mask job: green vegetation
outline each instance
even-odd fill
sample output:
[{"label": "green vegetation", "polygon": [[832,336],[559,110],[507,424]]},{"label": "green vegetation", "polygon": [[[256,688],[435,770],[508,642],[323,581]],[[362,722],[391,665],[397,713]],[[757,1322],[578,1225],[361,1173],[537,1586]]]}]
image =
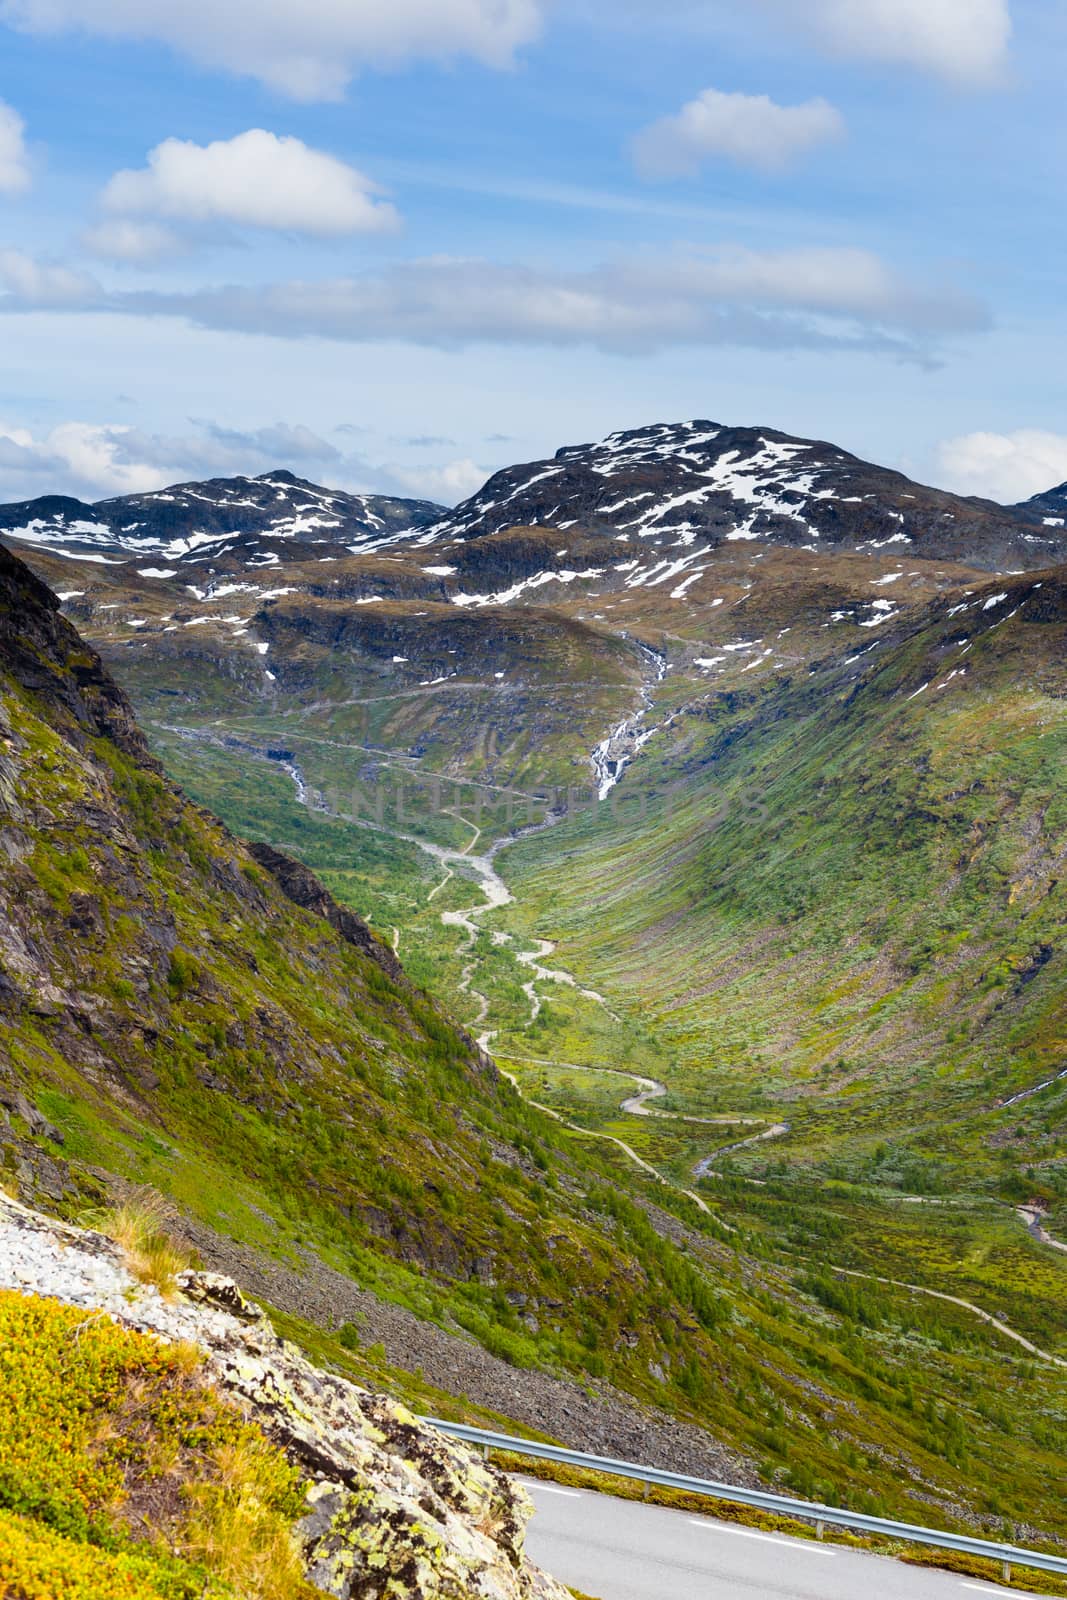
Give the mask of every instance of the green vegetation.
[{"label": "green vegetation", "polygon": [[[721,1158],[702,1191],[718,1222],[650,1187],[619,1148],[543,1129],[543,1149],[610,1174],[614,1185],[649,1193],[715,1241],[711,1279],[733,1321],[733,1380],[751,1348],[759,1377],[730,1405],[717,1366],[650,1355],[672,1378],[654,1397],[685,1413],[689,1409],[799,1492],[893,1499],[884,1461],[900,1448],[928,1479],[959,1476],[958,1496],[982,1506],[994,1532],[1007,1516],[996,1463],[1014,1423],[1003,1405],[1004,1363],[1042,1390],[1032,1421],[1049,1443],[1062,1424],[1061,1380],[960,1306],[832,1274],[833,1267],[928,1286],[981,1306],[1050,1351],[1064,1350],[1062,1268],[993,1203],[1023,1192],[998,1153],[979,1178],[970,1141],[962,1168],[915,1138],[915,1110],[942,1141],[959,1123],[935,1104],[942,1087],[974,1105],[973,1085],[952,1074],[937,1078],[894,1041],[889,1060],[847,1041],[852,1010],[885,1026],[884,984],[885,932],[848,933],[848,909],[885,921],[887,896],[901,937],[911,939],[915,911],[945,871],[923,845],[914,863],[901,850],[901,820],[920,799],[887,786],[951,753],[941,728],[930,732],[914,764],[907,755],[916,727],[895,703],[917,671],[914,648],[843,711],[821,686],[769,683],[679,720],[669,754],[653,744],[654,792],[636,803],[647,774],[635,768],[614,811],[583,815],[513,847],[502,860],[518,904],[492,916],[473,950],[439,924],[439,910],[478,899],[470,890],[424,903],[432,877],[406,878],[379,861],[386,839],[295,808],[288,778],[278,787],[276,808],[233,810],[249,763],[184,743],[181,777],[237,824],[285,841],[320,868],[347,849],[349,865],[329,876],[336,893],[400,932],[403,956],[450,1005],[467,962],[502,1034],[497,1054],[527,1094],[591,1131],[618,1137],[665,1176],[687,1187],[697,1160],[786,1119],[788,1139]],[[546,935],[564,941],[550,963],[569,967],[606,994],[619,1022],[571,989],[539,984],[545,1004],[533,1022],[513,952]],[[670,1092],[655,1108],[681,1116],[751,1118],[740,1128],[619,1115],[630,1086],[591,1067],[660,1077]],[[788,1371],[820,1385],[848,1436],[829,1451]],[[1014,705],[995,729],[984,701],[970,722],[988,740],[1019,728]],[[737,1276],[752,1270],[764,1281],[756,1320]],[[865,1434],[853,1409],[857,1395],[883,1417]],[[1023,1519],[1042,1491],[1032,1479],[1010,1513]],[[950,1207],[911,1204],[911,1195],[947,1201],[964,1176],[968,1190]],[[963,1453],[951,1436],[963,1416],[977,1447]],[[677,1002],[700,971],[707,997]],[[985,903],[985,881],[967,890],[976,915]],[[810,1329],[803,1340],[783,1332],[794,1316]],[[777,1347],[775,1359],[762,1354],[758,1326]],[[602,1370],[631,1387],[612,1358]],[[643,1260],[648,1238],[626,1238]],[[494,943],[491,929],[510,933],[512,945]],[[1021,772],[1017,747],[1003,765]],[[857,788],[848,763],[866,774]]]},{"label": "green vegetation", "polygon": [[[1050,1354],[1063,1354],[1063,1264],[1028,1237],[1008,1207],[1029,1193],[1059,1194],[1055,1087],[1010,1109],[996,1103],[1050,1075],[1062,1016],[1055,949],[1059,898],[1050,869],[1062,840],[1062,629],[1012,644],[1027,618],[972,646],[965,688],[909,699],[955,646],[941,621],[856,680],[825,671],[769,677],[721,695],[668,679],[662,693],[679,718],[622,784],[620,804],[519,841],[500,858],[517,903],[487,915],[473,945],[439,916],[479,900],[462,869],[429,900],[444,875],[415,845],[297,805],[289,777],[248,750],[160,734],[160,748],[190,791],[233,823],[323,866],[336,893],[398,942],[409,972],[466,1023],[482,1010],[521,1086],[581,1130],[550,1120],[500,1081],[436,1008],[283,898],[226,833],[180,800],[137,756],[74,728],[44,697],[12,688],[4,698],[19,759],[11,797],[20,817],[48,818],[11,874],[19,925],[83,1009],[84,1023],[24,1005],[8,1046],[16,1079],[62,1136],[74,1183],[99,1166],[157,1188],[210,1227],[287,1263],[316,1258],[510,1362],[617,1388],[708,1429],[793,1493],[999,1535],[1017,1523],[1049,1538],[1066,1535],[1067,1376],[961,1306],[898,1285],[943,1291],[997,1314]],[[335,745],[314,769],[313,739],[344,741],[340,664],[332,703],[311,721],[296,704],[248,719],[256,742],[294,749],[315,789],[346,788]],[[733,1126],[625,1117],[604,1068],[654,1077],[670,1090],[656,1109],[690,1118],[747,1117],[740,1135],[788,1122],[788,1136],[736,1151]],[[607,1004],[558,983],[536,982],[517,959],[538,937],[561,941],[547,964],[575,971]],[[419,1394],[418,1375],[391,1374],[354,1330],[327,1342],[331,1355]],[[454,750],[439,699],[416,695],[412,740],[437,729],[434,763]],[[389,693],[391,723],[348,732],[347,744],[401,741],[401,696]],[[601,1132],[621,1137],[670,1182],[658,1183]],[[437,843],[466,845],[473,830],[445,816]],[[697,1201],[681,1192],[707,1156],[716,1156]],[[68,919],[86,926],[72,971]],[[48,1140],[15,1124],[19,1151]],[[431,836],[420,812],[402,830]]]},{"label": "green vegetation", "polygon": [[199,1354],[122,1330],[105,1317],[38,1298],[0,1291],[0,1591],[27,1600],[52,1600],[58,1593],[81,1600],[110,1600],[117,1594],[141,1600],[292,1600],[313,1593],[303,1582],[292,1527],[304,1511],[304,1488],[282,1454],[199,1377]]}]

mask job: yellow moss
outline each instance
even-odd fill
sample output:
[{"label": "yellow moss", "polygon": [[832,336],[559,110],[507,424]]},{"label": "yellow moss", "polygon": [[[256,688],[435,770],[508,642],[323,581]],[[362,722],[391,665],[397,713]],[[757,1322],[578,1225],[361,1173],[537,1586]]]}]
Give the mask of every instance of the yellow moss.
[{"label": "yellow moss", "polygon": [[292,1529],[306,1511],[305,1486],[287,1460],[237,1408],[196,1376],[199,1355],[188,1346],[173,1347],[114,1325],[108,1317],[36,1297],[0,1290],[0,1514],[12,1524],[0,1526],[0,1595],[26,1600],[143,1600],[160,1595],[172,1600],[231,1597],[235,1600],[303,1600],[312,1593],[303,1581]]},{"label": "yellow moss", "polygon": [[109,1553],[89,1545],[78,1544],[37,1523],[0,1510],[0,1594],[26,1600],[119,1600],[231,1600],[233,1591],[201,1573],[183,1573],[172,1563],[162,1568],[153,1557],[125,1552]]}]

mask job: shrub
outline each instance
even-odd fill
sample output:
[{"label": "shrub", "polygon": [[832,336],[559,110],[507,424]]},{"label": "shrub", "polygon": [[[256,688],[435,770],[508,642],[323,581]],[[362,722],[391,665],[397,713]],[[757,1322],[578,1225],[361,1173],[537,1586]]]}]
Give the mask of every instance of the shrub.
[{"label": "shrub", "polygon": [[185,950],[178,948],[172,952],[168,977],[168,985],[172,995],[177,1000],[196,987],[199,977],[199,970],[193,957]]}]

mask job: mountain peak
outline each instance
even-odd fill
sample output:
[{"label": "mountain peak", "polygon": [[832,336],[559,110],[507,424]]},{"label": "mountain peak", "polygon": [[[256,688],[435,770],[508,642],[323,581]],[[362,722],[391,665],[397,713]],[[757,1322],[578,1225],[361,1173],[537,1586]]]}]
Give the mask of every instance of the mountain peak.
[{"label": "mountain peak", "polygon": [[956,561],[993,569],[1032,569],[1064,558],[1067,538],[1049,527],[1035,532],[1033,515],[919,485],[898,472],[872,465],[828,442],[800,438],[767,428],[729,426],[706,420],[658,424],[611,434],[598,443],[563,447],[551,458],[501,471],[477,494],[417,536],[419,544],[477,539],[518,525],[609,536],[640,549],[704,551],[732,541],[756,541],[818,550],[847,549],[871,554],[896,545],[919,558]]},{"label": "mountain peak", "polygon": [[309,480],[300,477],[287,468],[273,470],[259,475],[251,481],[272,485],[283,485],[305,489],[317,490],[317,486]]},{"label": "mountain peak", "polygon": [[1017,513],[1048,528],[1063,528],[1067,522],[1067,481],[1035,496],[1013,508]]}]

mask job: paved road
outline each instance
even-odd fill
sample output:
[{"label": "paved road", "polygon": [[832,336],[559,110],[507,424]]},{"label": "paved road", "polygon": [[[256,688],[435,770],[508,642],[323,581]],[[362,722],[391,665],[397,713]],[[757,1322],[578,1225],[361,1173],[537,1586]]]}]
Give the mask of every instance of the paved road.
[{"label": "paved road", "polygon": [[527,1538],[530,1558],[561,1581],[601,1600],[972,1600],[981,1593],[1003,1596],[1020,1592],[831,1545],[766,1534],[683,1513],[522,1479],[538,1507]]}]

